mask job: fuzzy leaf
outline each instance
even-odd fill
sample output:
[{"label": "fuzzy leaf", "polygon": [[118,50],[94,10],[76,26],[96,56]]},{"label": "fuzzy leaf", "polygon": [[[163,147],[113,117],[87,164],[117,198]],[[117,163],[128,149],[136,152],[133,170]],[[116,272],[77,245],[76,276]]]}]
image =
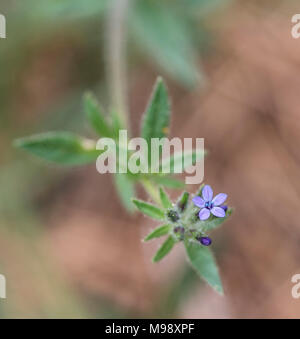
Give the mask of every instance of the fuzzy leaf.
[{"label": "fuzzy leaf", "polygon": [[163,220],[165,216],[164,215],[164,211],[161,210],[161,209],[154,205],[141,200],[136,199],[132,199],[133,202],[140,211],[144,214],[154,219],[161,220]]},{"label": "fuzzy leaf", "polygon": [[48,161],[63,165],[81,165],[94,162],[102,151],[96,150],[96,143],[92,140],[86,139],[69,132],[46,132],[48,133],[39,134],[28,137],[17,139],[14,143],[15,146],[26,150],[32,154]]},{"label": "fuzzy leaf", "polygon": [[172,249],[175,244],[175,241],[173,237],[171,236],[169,236],[156,253],[152,260],[153,262],[157,262],[163,259]]},{"label": "fuzzy leaf", "polygon": [[172,202],[170,200],[168,195],[162,187],[159,188],[160,199],[164,208],[166,209],[172,207]]},{"label": "fuzzy leaf", "polygon": [[141,136],[147,141],[148,145],[148,152],[149,166],[151,161],[151,138],[162,138],[167,135],[170,121],[170,107],[167,90],[163,80],[159,77],[157,80],[152,93],[150,101],[144,115],[142,126]]},{"label": "fuzzy leaf", "polygon": [[185,247],[189,262],[196,271],[200,277],[201,277],[212,287],[219,293],[223,294],[223,289],[221,280],[219,275],[218,268],[211,250],[209,247],[203,246],[197,243],[186,240],[185,243]]},{"label": "fuzzy leaf", "polygon": [[96,133],[103,137],[111,137],[113,136],[112,129],[107,122],[103,111],[96,99],[91,93],[87,93],[84,97],[84,106],[86,115],[89,122],[91,126],[92,126]]},{"label": "fuzzy leaf", "polygon": [[135,194],[134,185],[133,181],[129,178],[127,174],[120,173],[116,173],[114,176],[114,180],[118,194],[123,205],[127,210],[129,212],[133,212],[134,210],[134,206],[131,199],[134,194]]},{"label": "fuzzy leaf", "polygon": [[171,225],[167,224],[160,226],[156,228],[144,238],[144,240],[145,242],[165,235],[168,234],[171,228]]}]

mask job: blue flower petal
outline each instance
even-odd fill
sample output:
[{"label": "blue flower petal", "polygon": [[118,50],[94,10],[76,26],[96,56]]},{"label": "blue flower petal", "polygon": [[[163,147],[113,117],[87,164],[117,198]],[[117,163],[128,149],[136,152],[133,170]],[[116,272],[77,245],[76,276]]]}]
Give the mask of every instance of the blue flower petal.
[{"label": "blue flower petal", "polygon": [[214,197],[212,201],[213,205],[215,206],[219,206],[224,203],[227,198],[227,194],[223,193],[220,193]]},{"label": "blue flower petal", "polygon": [[205,202],[201,197],[197,196],[192,199],[192,200],[195,205],[200,208],[206,207],[205,206]]},{"label": "blue flower petal", "polygon": [[202,220],[203,221],[208,219],[210,215],[210,210],[206,208],[204,208],[200,210],[199,215],[200,220]]},{"label": "blue flower petal", "polygon": [[225,213],[224,209],[220,207],[213,207],[211,210],[211,212],[214,216],[219,217],[225,217],[226,214]]},{"label": "blue flower petal", "polygon": [[213,191],[211,187],[212,186],[206,185],[203,188],[202,192],[202,196],[205,202],[210,202],[212,200],[213,196]]}]

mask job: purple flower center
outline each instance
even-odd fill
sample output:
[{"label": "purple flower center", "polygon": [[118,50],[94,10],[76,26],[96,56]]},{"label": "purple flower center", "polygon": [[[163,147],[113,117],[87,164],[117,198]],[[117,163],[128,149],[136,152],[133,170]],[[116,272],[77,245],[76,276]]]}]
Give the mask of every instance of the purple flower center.
[{"label": "purple flower center", "polygon": [[209,209],[209,210],[213,208],[213,203],[209,201],[205,203],[205,208]]}]

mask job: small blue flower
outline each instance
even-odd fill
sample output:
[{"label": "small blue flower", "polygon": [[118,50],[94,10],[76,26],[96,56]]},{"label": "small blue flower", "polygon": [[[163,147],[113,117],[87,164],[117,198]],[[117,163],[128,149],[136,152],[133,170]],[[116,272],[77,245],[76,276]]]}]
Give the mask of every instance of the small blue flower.
[{"label": "small blue flower", "polygon": [[[199,195],[193,198],[193,202],[197,207],[201,208],[199,215],[200,220],[206,220],[210,217],[210,213],[217,217],[225,217],[226,213],[224,206],[221,206],[225,201],[227,198],[227,194],[223,193],[218,193],[213,199],[213,192],[212,188],[208,185],[203,186],[202,195],[202,199]],[[226,208],[227,210],[227,205]]]}]

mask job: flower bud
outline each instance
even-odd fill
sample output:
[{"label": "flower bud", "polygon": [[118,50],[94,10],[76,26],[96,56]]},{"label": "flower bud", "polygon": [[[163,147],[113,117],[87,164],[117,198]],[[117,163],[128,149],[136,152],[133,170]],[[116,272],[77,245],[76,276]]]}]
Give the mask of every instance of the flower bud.
[{"label": "flower bud", "polygon": [[177,212],[173,210],[169,210],[167,213],[167,217],[173,222],[175,222],[179,220],[179,216]]},{"label": "flower bud", "polygon": [[202,245],[206,246],[210,246],[212,242],[211,238],[207,237],[198,236],[197,238],[196,236],[196,240],[198,240]]}]

